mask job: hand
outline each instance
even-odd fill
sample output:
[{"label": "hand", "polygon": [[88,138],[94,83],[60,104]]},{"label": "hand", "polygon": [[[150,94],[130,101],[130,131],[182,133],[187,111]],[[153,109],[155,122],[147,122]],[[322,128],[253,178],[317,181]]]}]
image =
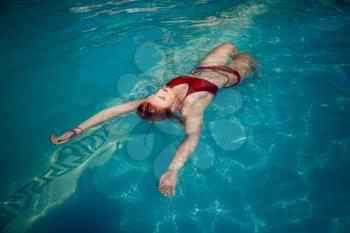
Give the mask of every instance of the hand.
[{"label": "hand", "polygon": [[51,142],[55,144],[60,144],[64,143],[68,141],[76,135],[77,134],[70,130],[68,131],[61,136],[59,137],[54,136],[56,135],[51,135],[50,140],[51,138]]},{"label": "hand", "polygon": [[159,192],[161,192],[164,196],[168,196],[175,195],[175,190],[177,182],[177,171],[173,170],[167,170],[161,177],[159,183]]}]

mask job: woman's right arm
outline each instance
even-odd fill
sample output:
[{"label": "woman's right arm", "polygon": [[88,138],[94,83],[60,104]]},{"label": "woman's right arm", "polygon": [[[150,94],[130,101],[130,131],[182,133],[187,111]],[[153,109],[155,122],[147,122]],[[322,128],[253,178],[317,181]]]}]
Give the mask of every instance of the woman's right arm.
[{"label": "woman's right arm", "polygon": [[56,135],[51,135],[51,139],[52,143],[57,144],[61,144],[68,141],[73,137],[94,126],[110,119],[117,116],[137,109],[138,107],[144,100],[135,100],[137,101],[133,101],[114,106],[101,111],[95,114],[95,115],[83,122],[75,128],[67,131],[61,136],[59,137],[54,136]]}]

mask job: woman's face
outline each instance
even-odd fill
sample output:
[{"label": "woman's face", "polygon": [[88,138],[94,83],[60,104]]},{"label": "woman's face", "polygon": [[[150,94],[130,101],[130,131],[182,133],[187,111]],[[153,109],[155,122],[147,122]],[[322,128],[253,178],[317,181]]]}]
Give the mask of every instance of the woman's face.
[{"label": "woman's face", "polygon": [[164,87],[160,89],[155,93],[156,94],[150,95],[147,99],[147,101],[151,104],[161,108],[170,108],[175,101],[175,97],[174,93],[172,89],[168,87]]}]

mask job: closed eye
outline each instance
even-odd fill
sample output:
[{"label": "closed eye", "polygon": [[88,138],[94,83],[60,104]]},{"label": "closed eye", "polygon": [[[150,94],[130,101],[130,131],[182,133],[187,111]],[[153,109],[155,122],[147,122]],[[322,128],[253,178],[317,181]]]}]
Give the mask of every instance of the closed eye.
[{"label": "closed eye", "polygon": [[166,100],[164,96],[157,96],[164,101]]}]

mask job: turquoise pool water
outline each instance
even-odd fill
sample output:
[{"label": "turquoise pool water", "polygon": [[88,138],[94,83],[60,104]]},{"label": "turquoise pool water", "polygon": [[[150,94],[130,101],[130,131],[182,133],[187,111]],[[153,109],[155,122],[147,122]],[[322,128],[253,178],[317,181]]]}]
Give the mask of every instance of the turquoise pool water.
[{"label": "turquoise pool water", "polygon": [[[0,48],[1,117],[0,194],[0,232],[144,232],[265,232],[321,232],[344,233],[350,231],[350,175],[349,171],[350,133],[350,1],[210,1],[135,1],[45,1],[15,0],[0,2],[0,23],[1,27]],[[144,146],[143,140],[150,123],[141,120],[133,113],[117,118],[95,127],[61,147],[49,143],[50,133],[61,134],[104,108],[148,95],[174,76],[189,72],[212,47],[226,40],[235,43],[239,50],[250,52],[261,62],[262,78],[253,77],[237,87],[221,91],[206,112],[203,131],[199,146],[181,173],[176,197],[164,198],[157,191],[158,180],[184,136],[181,128],[174,122],[157,123],[153,128]]]}]

